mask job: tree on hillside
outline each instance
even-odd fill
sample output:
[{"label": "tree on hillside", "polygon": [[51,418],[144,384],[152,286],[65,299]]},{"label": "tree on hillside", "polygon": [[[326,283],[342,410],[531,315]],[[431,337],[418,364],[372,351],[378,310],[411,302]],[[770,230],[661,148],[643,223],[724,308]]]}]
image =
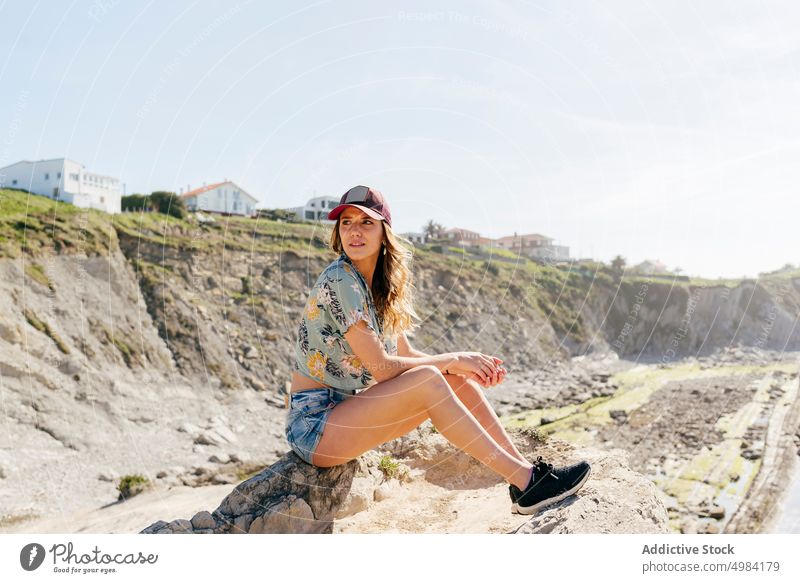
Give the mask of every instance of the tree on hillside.
[{"label": "tree on hillside", "polygon": [[182,218],[187,215],[187,210],[184,201],[173,192],[161,191],[156,191],[150,194],[150,200],[153,206],[159,213],[173,216],[178,218]]},{"label": "tree on hillside", "polygon": [[438,223],[431,219],[425,225],[423,228],[423,232],[430,238],[441,238],[444,230],[444,226]]},{"label": "tree on hillside", "polygon": [[121,197],[121,211],[126,212],[135,211],[156,212],[181,218],[185,217],[187,212],[184,201],[173,192],[161,191],[155,191],[149,195],[135,194]]},{"label": "tree on hillside", "polygon": [[611,270],[617,277],[621,277],[624,272],[626,266],[626,262],[625,258],[618,254],[611,262]]},{"label": "tree on hillside", "polygon": [[148,195],[136,194],[131,195],[123,196],[121,199],[121,209],[123,212],[140,211],[153,211],[150,200]]}]

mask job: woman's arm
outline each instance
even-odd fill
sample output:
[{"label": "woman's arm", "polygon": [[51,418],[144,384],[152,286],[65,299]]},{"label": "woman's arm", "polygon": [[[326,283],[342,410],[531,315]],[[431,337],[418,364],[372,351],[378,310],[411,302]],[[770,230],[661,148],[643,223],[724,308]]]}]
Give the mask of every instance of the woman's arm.
[{"label": "woman's arm", "polygon": [[[499,365],[502,361],[477,352],[461,352],[430,355],[419,353],[421,356],[388,355],[384,344],[373,330],[368,327],[364,320],[359,320],[346,331],[344,336],[354,353],[371,374],[376,381],[381,382],[393,378],[409,369],[424,365],[431,365],[443,372],[448,371],[454,374],[476,375],[485,385],[496,382],[497,376],[501,373]],[[398,337],[398,353],[400,353],[400,343]],[[409,346],[406,338],[405,343]]]},{"label": "woman's arm", "polygon": [[398,351],[398,356],[421,357],[432,356],[430,355],[415,349],[411,346],[409,342],[405,333],[403,333],[398,335],[397,345]]},{"label": "woman's arm", "polygon": [[[399,334],[397,344],[399,356],[425,357],[430,355],[415,349],[411,346],[406,334]],[[467,374],[456,372],[453,370],[447,370],[451,374],[461,374],[466,377],[477,381],[485,387],[501,383],[504,379],[507,372],[504,367],[498,366],[497,369],[498,374],[494,377],[493,382],[487,384],[479,373]],[[497,366],[501,361],[495,358]]]}]

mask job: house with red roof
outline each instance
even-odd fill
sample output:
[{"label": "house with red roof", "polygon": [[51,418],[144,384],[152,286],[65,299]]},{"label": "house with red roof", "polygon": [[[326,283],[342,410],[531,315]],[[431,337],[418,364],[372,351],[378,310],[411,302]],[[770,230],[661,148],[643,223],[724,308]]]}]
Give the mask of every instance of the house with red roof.
[{"label": "house with red roof", "polygon": [[565,261],[569,259],[569,247],[561,245],[555,245],[552,238],[539,234],[535,233],[519,235],[516,231],[513,236],[505,236],[500,238],[495,241],[495,246],[535,259],[546,260]]},{"label": "house with red roof", "polygon": [[255,212],[255,205],[260,201],[231,181],[224,181],[208,185],[180,194],[180,198],[185,202],[187,209],[194,211],[198,210],[225,214],[232,214],[246,216],[252,216]]}]

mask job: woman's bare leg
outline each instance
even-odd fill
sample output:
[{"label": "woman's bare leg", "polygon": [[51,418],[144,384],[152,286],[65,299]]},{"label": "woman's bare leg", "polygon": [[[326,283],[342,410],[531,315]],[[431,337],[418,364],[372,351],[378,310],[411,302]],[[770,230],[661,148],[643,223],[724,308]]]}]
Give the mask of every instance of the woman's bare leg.
[{"label": "woman's bare leg", "polygon": [[485,395],[483,389],[478,382],[460,375],[444,375],[445,379],[458,397],[466,407],[497,443],[511,455],[521,461],[527,463],[526,459],[513,443]]},{"label": "woman's bare leg", "polygon": [[392,379],[376,384],[364,391],[340,403],[330,412],[321,438],[313,457],[314,466],[328,467],[344,463],[384,443],[401,436],[429,417],[437,430],[455,446],[489,467],[510,482],[523,489],[527,485],[532,467],[529,462],[516,458],[499,445],[459,399],[438,369],[432,366],[420,366],[405,372]]}]

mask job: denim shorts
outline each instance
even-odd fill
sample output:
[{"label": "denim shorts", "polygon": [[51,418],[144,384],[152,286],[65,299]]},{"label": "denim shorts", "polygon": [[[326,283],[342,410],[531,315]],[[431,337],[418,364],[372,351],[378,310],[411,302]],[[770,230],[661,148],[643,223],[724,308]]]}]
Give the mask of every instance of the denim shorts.
[{"label": "denim shorts", "polygon": [[307,463],[312,464],[312,457],[321,437],[329,414],[336,405],[352,395],[352,393],[346,393],[330,388],[316,388],[295,392],[290,395],[290,402],[285,429],[287,440],[292,450]]}]

